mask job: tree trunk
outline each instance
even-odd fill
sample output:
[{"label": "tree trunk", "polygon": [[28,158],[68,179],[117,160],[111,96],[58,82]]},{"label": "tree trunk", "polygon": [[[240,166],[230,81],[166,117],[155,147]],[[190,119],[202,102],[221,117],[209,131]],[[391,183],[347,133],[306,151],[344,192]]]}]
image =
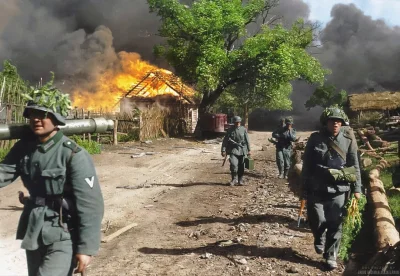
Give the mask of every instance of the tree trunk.
[{"label": "tree trunk", "polygon": [[248,103],[245,103],[244,106],[244,112],[243,125],[247,130],[248,128],[248,122],[249,114]]},{"label": "tree trunk", "polygon": [[222,93],[226,87],[221,85],[216,89],[213,91],[206,93],[203,94],[203,97],[201,102],[198,108],[198,119],[195,130],[195,137],[200,138],[202,138],[201,119],[205,113],[209,111],[209,109],[216,101]]}]

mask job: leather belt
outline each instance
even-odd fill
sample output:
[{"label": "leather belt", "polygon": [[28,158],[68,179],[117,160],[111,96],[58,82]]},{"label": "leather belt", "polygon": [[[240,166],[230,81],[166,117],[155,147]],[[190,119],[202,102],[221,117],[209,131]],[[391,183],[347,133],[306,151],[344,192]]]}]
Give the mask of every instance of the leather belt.
[{"label": "leather belt", "polygon": [[32,197],[28,198],[36,205],[41,206],[47,206],[52,209],[59,208],[60,204],[61,197],[55,198],[47,198],[36,196],[37,197]]}]

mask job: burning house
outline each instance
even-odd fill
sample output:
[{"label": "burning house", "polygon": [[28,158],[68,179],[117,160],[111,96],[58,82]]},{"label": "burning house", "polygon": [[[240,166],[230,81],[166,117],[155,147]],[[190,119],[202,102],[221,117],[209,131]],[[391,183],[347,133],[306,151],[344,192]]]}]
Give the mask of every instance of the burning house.
[{"label": "burning house", "polygon": [[[140,120],[135,117],[135,121],[140,121],[140,137],[156,137],[160,132],[164,135],[177,135],[193,131],[197,122],[197,109],[196,92],[182,81],[170,71],[163,69],[142,60],[139,55],[134,53],[120,52],[118,56],[118,63],[103,71],[87,85],[72,91],[73,106],[82,109],[91,111],[91,114],[104,113],[112,114],[119,119],[123,117],[126,122],[135,116],[140,116]],[[125,133],[127,129],[122,130],[122,126],[118,126],[119,131]]]},{"label": "burning house", "polygon": [[170,134],[180,134],[189,132],[193,132],[197,122],[198,113],[195,90],[185,84],[169,70],[159,69],[148,72],[124,94],[120,101],[120,112],[125,113],[130,112],[134,109],[145,110],[154,112],[164,118],[164,130]]}]

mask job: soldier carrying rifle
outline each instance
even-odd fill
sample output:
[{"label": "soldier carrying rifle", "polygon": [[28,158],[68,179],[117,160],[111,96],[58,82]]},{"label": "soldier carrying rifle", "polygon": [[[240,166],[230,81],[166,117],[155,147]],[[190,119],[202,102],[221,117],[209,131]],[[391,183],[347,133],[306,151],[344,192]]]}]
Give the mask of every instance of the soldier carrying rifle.
[{"label": "soldier carrying rifle", "polygon": [[227,132],[222,143],[221,154],[224,158],[229,154],[230,168],[232,178],[229,186],[244,185],[243,177],[245,166],[245,158],[251,155],[250,145],[249,138],[247,131],[245,127],[241,126],[241,118],[238,116],[234,116],[233,119],[234,125]]},{"label": "soldier carrying rifle", "polygon": [[68,138],[59,130],[58,126],[65,125],[65,116],[70,103],[69,99],[58,90],[45,85],[27,98],[31,98],[22,115],[29,120],[32,135],[19,140],[0,164],[0,188],[7,186],[20,177],[30,196],[25,196],[20,192],[20,200],[24,205],[17,231],[17,238],[22,240],[21,247],[26,250],[29,276],[61,276],[72,275],[74,268],[76,273],[84,273],[93,255],[96,255],[100,245],[100,233],[104,207],[102,194],[92,159],[87,151]]}]

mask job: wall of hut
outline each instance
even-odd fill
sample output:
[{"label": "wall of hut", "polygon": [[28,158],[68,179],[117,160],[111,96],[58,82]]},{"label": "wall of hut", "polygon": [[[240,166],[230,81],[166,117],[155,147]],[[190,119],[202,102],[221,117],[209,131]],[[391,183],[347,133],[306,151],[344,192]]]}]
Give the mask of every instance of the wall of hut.
[{"label": "wall of hut", "polygon": [[174,137],[181,136],[189,133],[193,133],[197,122],[197,115],[198,117],[197,107],[193,105],[187,104],[171,99],[167,101],[158,101],[155,99],[147,99],[129,98],[130,105],[125,101],[121,106],[121,112],[125,113],[134,112],[136,110],[140,110],[140,140],[169,136]]}]

